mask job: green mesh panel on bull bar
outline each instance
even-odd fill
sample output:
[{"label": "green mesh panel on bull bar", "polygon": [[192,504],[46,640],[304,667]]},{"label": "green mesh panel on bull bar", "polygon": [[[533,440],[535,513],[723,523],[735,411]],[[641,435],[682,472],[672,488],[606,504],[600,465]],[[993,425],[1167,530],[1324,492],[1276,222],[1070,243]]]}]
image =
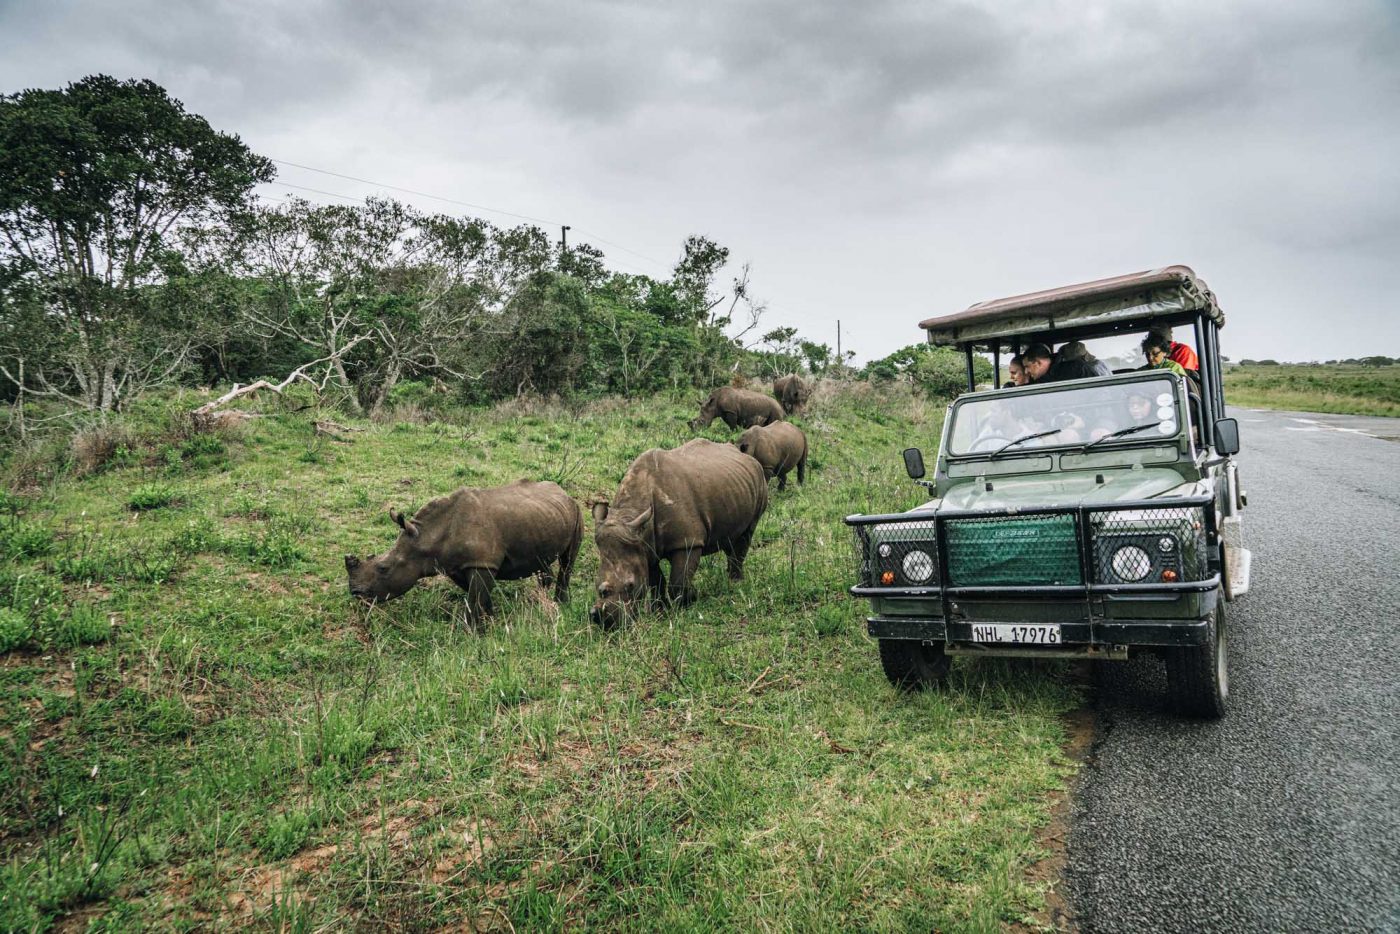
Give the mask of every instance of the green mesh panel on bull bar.
[{"label": "green mesh panel on bull bar", "polygon": [[1080,565],[1076,518],[1073,513],[1053,515],[958,519],[946,522],[946,545],[948,552],[949,585],[954,586],[1080,585],[1083,581]]},{"label": "green mesh panel on bull bar", "polygon": [[1178,581],[1205,580],[1207,572],[1203,510],[1198,507],[1094,511],[1090,519],[1094,558],[1094,578],[1096,583],[1110,584],[1129,583],[1161,583],[1173,579],[1164,572],[1174,572]]},{"label": "green mesh panel on bull bar", "polygon": [[868,586],[878,586],[883,572],[892,571],[896,579],[888,586],[914,587],[935,584],[937,580],[936,534],[935,523],[928,518],[908,521],[882,522],[877,524],[856,526],[857,546],[861,562],[861,574],[863,583]]}]

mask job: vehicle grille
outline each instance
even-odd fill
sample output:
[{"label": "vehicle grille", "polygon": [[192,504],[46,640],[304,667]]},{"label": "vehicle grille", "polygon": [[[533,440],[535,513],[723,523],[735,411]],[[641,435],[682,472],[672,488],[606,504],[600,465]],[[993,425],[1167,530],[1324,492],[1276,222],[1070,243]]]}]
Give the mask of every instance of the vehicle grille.
[{"label": "vehicle grille", "polygon": [[1073,513],[1019,517],[955,519],[946,523],[949,584],[953,586],[1051,585],[1078,585],[1082,583],[1076,520]]}]

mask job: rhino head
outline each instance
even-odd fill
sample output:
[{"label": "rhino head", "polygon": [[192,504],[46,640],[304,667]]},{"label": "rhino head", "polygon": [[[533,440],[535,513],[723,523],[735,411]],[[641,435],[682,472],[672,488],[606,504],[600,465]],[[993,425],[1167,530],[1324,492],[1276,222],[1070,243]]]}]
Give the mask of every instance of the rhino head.
[{"label": "rhino head", "polygon": [[655,560],[652,554],[651,532],[652,508],[634,517],[610,516],[608,502],[594,503],[592,513],[596,522],[595,538],[599,555],[599,579],[596,602],[590,612],[590,620],[606,629],[613,628],[625,619],[634,617],[648,589],[650,569]]},{"label": "rhino head", "polygon": [[424,553],[419,543],[420,529],[417,523],[390,507],[389,514],[403,530],[394,546],[382,555],[363,558],[347,554],[344,559],[348,577],[349,589],[352,597],[367,603],[382,602],[400,596],[412,588],[420,578],[433,572],[433,560]]},{"label": "rhino head", "polygon": [[720,411],[717,394],[712,392],[703,404],[697,417],[689,422],[689,427],[693,430],[706,427],[712,423],[714,419],[720,415]]}]

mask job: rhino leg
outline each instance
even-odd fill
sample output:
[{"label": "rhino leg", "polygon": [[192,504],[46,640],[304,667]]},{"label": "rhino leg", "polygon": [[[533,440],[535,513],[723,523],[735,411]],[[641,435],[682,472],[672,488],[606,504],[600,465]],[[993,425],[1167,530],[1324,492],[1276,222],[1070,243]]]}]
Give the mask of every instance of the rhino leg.
[{"label": "rhino leg", "polygon": [[797,481],[799,485],[803,485],[805,482],[805,469],[807,457],[805,450],[797,464]]},{"label": "rhino leg", "polygon": [[449,575],[454,582],[467,593],[467,616],[470,623],[475,624],[493,613],[491,592],[494,581],[493,571],[483,568],[464,568]]},{"label": "rhino leg", "polygon": [[727,557],[727,565],[728,575],[731,580],[736,581],[743,579],[743,564],[746,558],[752,539],[754,529],[752,527],[728,544],[728,547],[724,549]]},{"label": "rhino leg", "polygon": [[778,483],[777,490],[781,491],[785,490],[787,483],[787,476],[788,470],[782,469],[777,472]]},{"label": "rhino leg", "polygon": [[649,566],[648,574],[649,578],[648,582],[651,598],[655,606],[660,606],[665,598],[666,581],[659,559]]},{"label": "rhino leg", "polygon": [[725,411],[721,413],[721,417],[728,427],[732,429],[740,427],[741,418],[739,413],[734,412]]},{"label": "rhino leg", "polygon": [[558,561],[558,574],[555,583],[554,599],[559,603],[567,602],[571,576],[582,538],[582,527],[574,536],[569,545],[560,555]]},{"label": "rhino leg", "polygon": [[698,566],[701,555],[701,548],[676,550],[670,554],[671,576],[667,592],[669,602],[675,605],[686,606],[696,599],[695,588],[691,585],[691,580]]}]

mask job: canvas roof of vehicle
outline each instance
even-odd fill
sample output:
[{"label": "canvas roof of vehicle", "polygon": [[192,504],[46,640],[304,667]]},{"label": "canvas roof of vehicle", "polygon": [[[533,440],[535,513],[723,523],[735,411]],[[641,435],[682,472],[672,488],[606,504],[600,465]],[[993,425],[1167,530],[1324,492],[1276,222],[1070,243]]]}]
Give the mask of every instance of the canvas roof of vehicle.
[{"label": "canvas roof of vehicle", "polygon": [[1069,338],[1141,328],[1158,321],[1175,325],[1202,313],[1218,327],[1224,325],[1224,315],[1213,294],[1189,266],[1176,265],[978,303],[961,312],[919,322],[933,344],[954,345],[970,342],[979,343],[999,338],[1044,335],[1054,332]]}]

